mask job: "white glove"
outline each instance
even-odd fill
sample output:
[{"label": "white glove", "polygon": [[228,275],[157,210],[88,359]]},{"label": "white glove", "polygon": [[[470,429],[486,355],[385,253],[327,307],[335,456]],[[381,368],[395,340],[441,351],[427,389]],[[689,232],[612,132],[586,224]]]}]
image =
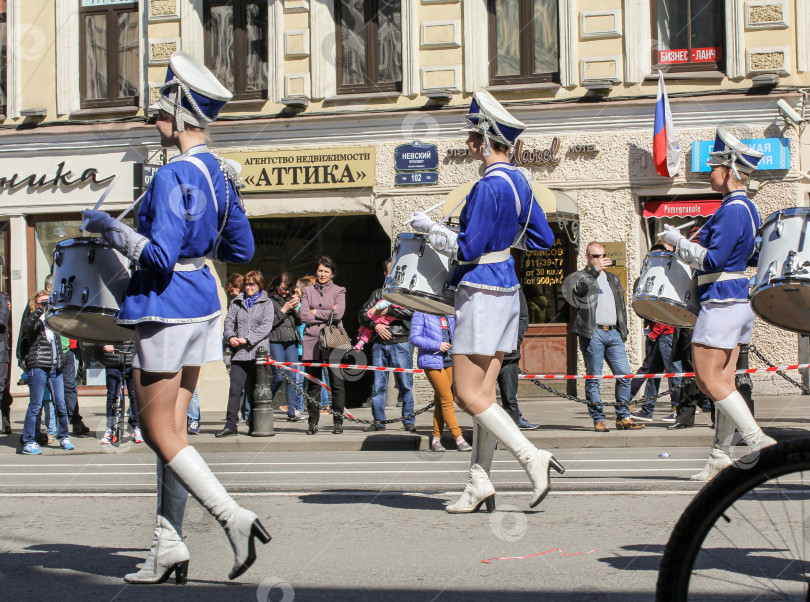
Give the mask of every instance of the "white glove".
[{"label": "white glove", "polygon": [[664,224],[664,232],[659,233],[658,237],[665,242],[673,246],[673,247],[677,247],[680,240],[686,238],[680,232],[680,231],[668,224]]},{"label": "white glove", "polygon": [[436,225],[434,221],[427,216],[424,212],[416,211],[411,214],[409,221],[412,228],[417,232],[427,234],[431,232],[432,226]]},{"label": "white glove", "polygon": [[458,234],[448,228],[434,224],[430,229],[428,240],[431,245],[438,251],[448,255],[455,256],[457,252],[458,248],[457,240]]},{"label": "white glove", "polygon": [[83,210],[82,215],[85,225],[84,230],[93,233],[99,233],[116,249],[131,260],[137,262],[142,251],[149,239],[137,233],[133,229],[110,216],[106,212],[93,210]]},{"label": "white glove", "polygon": [[708,249],[703,247],[696,242],[691,242],[682,236],[675,248],[675,254],[678,260],[695,269],[704,270],[703,263]]}]

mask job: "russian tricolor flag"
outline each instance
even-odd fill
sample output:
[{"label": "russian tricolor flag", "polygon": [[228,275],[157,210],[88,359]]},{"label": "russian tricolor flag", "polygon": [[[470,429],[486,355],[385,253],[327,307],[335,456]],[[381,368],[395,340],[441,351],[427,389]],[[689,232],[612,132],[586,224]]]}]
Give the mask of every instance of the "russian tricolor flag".
[{"label": "russian tricolor flag", "polygon": [[680,149],[675,135],[670,107],[665,87],[663,72],[659,70],[659,79],[655,114],[653,148],[653,158],[658,174],[667,177],[676,177],[680,164]]}]

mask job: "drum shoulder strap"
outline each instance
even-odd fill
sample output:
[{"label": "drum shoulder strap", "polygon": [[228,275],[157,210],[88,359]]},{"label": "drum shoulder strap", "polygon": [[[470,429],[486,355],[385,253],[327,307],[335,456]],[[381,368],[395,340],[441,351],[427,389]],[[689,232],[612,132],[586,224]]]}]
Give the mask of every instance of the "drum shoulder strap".
[{"label": "drum shoulder strap", "polygon": [[[532,209],[535,201],[534,192],[530,179],[519,169],[515,169],[526,181],[532,194],[529,209],[529,213],[523,228],[513,241],[512,246],[518,244],[523,238],[528,227],[531,216]],[[492,171],[490,175],[497,175],[505,180],[509,183],[514,195],[518,221],[519,222],[522,211],[522,204],[518,193],[511,177],[503,170],[496,169]]]},{"label": "drum shoulder strap", "polygon": [[[737,198],[735,199],[731,199],[728,203],[728,205],[740,205],[746,208],[748,212],[751,223],[754,239],[757,235],[757,231],[756,222],[754,218],[749,205],[742,199]],[[754,253],[752,252],[751,257]]]},{"label": "drum shoulder strap", "polygon": [[209,185],[212,199],[218,212],[218,206],[217,199],[212,179],[209,171],[205,164],[198,158],[193,156],[187,156],[180,160],[182,160],[190,163],[201,171]]}]

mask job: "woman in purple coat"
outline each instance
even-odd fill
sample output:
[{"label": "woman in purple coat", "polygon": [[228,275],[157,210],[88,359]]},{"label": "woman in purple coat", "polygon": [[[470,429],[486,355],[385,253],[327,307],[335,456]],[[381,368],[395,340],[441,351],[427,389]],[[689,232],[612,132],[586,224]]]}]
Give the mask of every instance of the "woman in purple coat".
[{"label": "woman in purple coat", "polygon": [[437,316],[416,311],[413,315],[410,333],[410,342],[418,348],[417,367],[425,370],[425,374],[435,392],[434,401],[433,434],[431,448],[435,453],[447,451],[441,444],[441,433],[445,424],[454,437],[458,451],[467,452],[473,449],[465,440],[458,423],[454,409],[454,404],[451,349],[455,323],[454,316]]},{"label": "woman in purple coat", "polygon": [[[333,280],[336,274],[336,264],[330,257],[322,256],[318,261],[316,272],[316,281],[314,285],[304,289],[300,310],[300,318],[306,325],[303,338],[303,362],[318,362],[329,361],[328,355],[319,348],[319,333],[331,320],[334,324],[342,326],[341,320],[345,312],[345,288],[334,284]],[[345,393],[344,382],[339,369],[329,368],[329,377],[332,394],[333,434],[343,434],[343,413],[345,405]],[[307,434],[312,435],[316,434],[319,426],[320,410],[319,404],[315,399],[320,399],[319,384],[309,379],[307,390],[308,427]],[[321,375],[321,367],[306,367],[307,374],[318,379]]]}]

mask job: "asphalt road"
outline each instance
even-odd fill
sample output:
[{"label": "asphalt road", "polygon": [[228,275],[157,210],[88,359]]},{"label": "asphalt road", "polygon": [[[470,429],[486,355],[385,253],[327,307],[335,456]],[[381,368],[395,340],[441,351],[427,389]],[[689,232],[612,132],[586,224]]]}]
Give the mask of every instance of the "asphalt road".
[{"label": "asphalt road", "polygon": [[567,468],[565,475],[553,477],[551,495],[530,511],[528,482],[522,470],[507,452],[496,451],[493,479],[498,493],[495,514],[449,515],[442,510],[465,486],[469,454],[417,452],[234,453],[204,454],[212,467],[239,502],[259,514],[274,539],[260,549],[257,564],[236,582],[226,582],[232,558],[223,530],[195,501],[189,500],[184,531],[191,556],[188,586],[127,586],[120,578],[144,558],[151,539],[154,510],[154,464],[147,455],[7,456],[0,459],[0,499],[3,526],[0,544],[0,582],[5,600],[55,597],[67,600],[332,600],[652,600],[660,555],[675,521],[700,487],[687,479],[704,464],[706,449],[680,448],[664,459],[659,448],[558,450],[554,454]]}]

